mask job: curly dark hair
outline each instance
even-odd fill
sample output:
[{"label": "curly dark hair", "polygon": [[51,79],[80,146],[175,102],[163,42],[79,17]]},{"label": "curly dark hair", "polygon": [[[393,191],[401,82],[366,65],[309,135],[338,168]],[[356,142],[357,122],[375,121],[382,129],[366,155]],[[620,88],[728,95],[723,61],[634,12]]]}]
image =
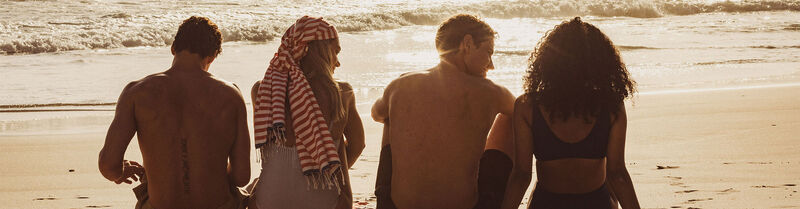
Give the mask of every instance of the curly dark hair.
[{"label": "curly dark hair", "polygon": [[182,22],[176,34],[172,46],[175,52],[186,50],[192,53],[196,53],[202,57],[215,57],[222,52],[221,46],[222,40],[222,36],[216,24],[205,17],[192,16]]},{"label": "curly dark hair", "polygon": [[464,37],[468,34],[473,37],[473,43],[477,45],[484,41],[494,38],[496,32],[485,22],[473,15],[463,14],[458,14],[444,21],[440,26],[437,31],[435,39],[435,46],[440,51],[440,55],[444,55],[456,51]]},{"label": "curly dark hair", "polygon": [[618,51],[606,35],[593,25],[582,21],[578,16],[556,26],[542,37],[534,51],[529,58],[529,65],[524,81],[524,90],[534,106],[541,104],[544,109],[550,113],[551,120],[557,117],[563,120],[573,117],[582,117],[586,120],[597,117],[601,114],[616,113],[624,99],[632,96],[635,91],[635,84],[620,57]]}]

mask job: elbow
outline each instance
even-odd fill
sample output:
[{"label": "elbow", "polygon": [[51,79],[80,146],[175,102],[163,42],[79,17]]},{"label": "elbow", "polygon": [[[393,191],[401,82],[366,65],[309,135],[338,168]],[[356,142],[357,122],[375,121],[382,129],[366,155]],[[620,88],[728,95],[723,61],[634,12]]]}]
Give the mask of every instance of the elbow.
[{"label": "elbow", "polygon": [[234,185],[237,187],[242,187],[246,186],[249,182],[249,176],[248,174],[248,178],[238,179],[234,181]]},{"label": "elbow", "polygon": [[232,178],[232,183],[237,187],[243,187],[247,185],[249,183],[250,179],[250,173],[248,172],[242,172],[242,173],[235,175],[233,179]]},{"label": "elbow", "polygon": [[234,185],[237,187],[242,187],[248,184],[250,180],[251,175],[249,162],[245,163],[241,163],[238,167],[236,164],[229,164],[229,181]]},{"label": "elbow", "polygon": [[363,141],[361,143],[357,143],[351,144],[350,150],[354,151],[356,153],[360,153],[364,150],[366,146],[365,143],[364,144]]},{"label": "elbow", "polygon": [[376,122],[383,123],[385,122],[385,117],[382,116],[374,111],[373,111],[371,115],[372,119]]},{"label": "elbow", "polygon": [[98,158],[98,167],[101,174],[102,175],[107,179],[112,181],[116,179],[114,174],[113,174],[115,169],[117,169],[121,168],[121,164],[119,163],[113,163],[113,161],[109,159],[108,158],[104,153],[105,152],[101,150],[101,151]]},{"label": "elbow", "polygon": [[385,123],[387,117],[386,116],[386,109],[381,107],[383,105],[379,104],[382,102],[380,98],[373,106],[371,109],[371,116],[374,121],[382,123]]}]

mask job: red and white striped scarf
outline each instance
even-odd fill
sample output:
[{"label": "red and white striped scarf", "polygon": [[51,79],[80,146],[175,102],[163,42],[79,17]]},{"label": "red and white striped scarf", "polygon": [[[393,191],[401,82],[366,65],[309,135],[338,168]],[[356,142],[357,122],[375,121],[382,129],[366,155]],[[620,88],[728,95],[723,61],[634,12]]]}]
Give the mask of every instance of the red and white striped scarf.
[{"label": "red and white striped scarf", "polygon": [[299,62],[305,55],[307,51],[307,43],[316,40],[338,39],[336,29],[321,18],[315,18],[304,16],[288,29],[281,39],[282,43],[272,59],[257,92],[254,114],[255,144],[257,149],[268,143],[282,144],[286,141],[285,130],[285,102],[288,95],[291,114],[296,141],[295,145],[303,174],[313,182],[315,190],[319,186],[330,188],[334,186],[338,187],[337,174],[341,174],[339,167],[341,162],[328,127],[316,99],[306,78],[299,67]]}]

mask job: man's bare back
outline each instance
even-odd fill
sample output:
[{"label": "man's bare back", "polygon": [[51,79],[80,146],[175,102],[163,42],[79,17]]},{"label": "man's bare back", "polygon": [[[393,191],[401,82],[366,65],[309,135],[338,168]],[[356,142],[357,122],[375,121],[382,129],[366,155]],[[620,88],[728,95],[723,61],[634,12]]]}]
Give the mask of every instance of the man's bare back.
[{"label": "man's bare back", "polygon": [[[192,16],[184,21],[179,28],[171,48],[174,57],[171,68],[165,72],[153,74],[126,86],[118,100],[114,119],[111,124],[98,159],[99,170],[105,178],[116,183],[131,183],[141,177],[146,177],[147,181],[135,189],[138,201],[137,208],[232,208],[241,206],[241,195],[234,196],[234,186],[243,186],[250,181],[250,140],[244,101],[238,88],[233,84],[217,78],[207,72],[210,65],[221,51],[221,33],[213,22],[203,17]],[[135,133],[138,139],[144,166],[123,159],[126,150]],[[145,186],[147,190],[139,190]]]},{"label": "man's bare back", "polygon": [[397,208],[473,208],[478,198],[477,184],[478,166],[492,122],[498,113],[510,114],[513,107],[513,97],[508,90],[491,82],[485,78],[471,75],[451,68],[441,68],[442,64],[427,71],[407,74],[397,79],[387,86],[383,98],[379,99],[373,108],[373,116],[377,121],[386,123],[391,121],[389,128],[385,128],[392,151],[392,169],[391,196]]},{"label": "man's bare back", "polygon": [[[238,135],[249,138],[243,100],[237,88],[230,83],[216,78],[204,71],[186,72],[171,70],[163,73],[155,74],[130,84],[122,96],[132,100],[135,105],[134,111],[139,142],[149,182],[148,188],[151,204],[157,208],[177,208],[188,205],[192,208],[215,208],[231,198],[231,187],[227,172],[228,156],[232,154],[234,143]],[[239,131],[245,131],[243,136]]]}]

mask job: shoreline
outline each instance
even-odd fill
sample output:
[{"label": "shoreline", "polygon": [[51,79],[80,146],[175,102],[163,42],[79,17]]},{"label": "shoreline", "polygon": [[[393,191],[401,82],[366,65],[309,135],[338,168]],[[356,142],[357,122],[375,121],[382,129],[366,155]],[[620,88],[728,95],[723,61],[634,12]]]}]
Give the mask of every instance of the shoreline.
[{"label": "shoreline", "polygon": [[[639,95],[627,104],[629,121],[626,155],[629,169],[642,206],[649,208],[743,208],[800,207],[799,176],[793,174],[800,173],[800,144],[795,143],[800,131],[794,128],[800,125],[800,85],[793,85],[759,88],[744,88],[710,91]],[[10,208],[70,208],[95,206],[132,207],[136,200],[130,189],[136,185],[116,185],[103,179],[96,167],[97,154],[103,143],[105,127],[96,127],[83,133],[25,135],[9,136],[0,134],[0,162],[3,166],[0,175],[4,182],[0,187],[0,205]],[[373,190],[377,166],[382,125],[369,119],[369,105],[358,106],[364,122],[367,146],[359,160],[350,172],[355,201],[368,203],[367,207],[374,206]],[[135,138],[126,153],[126,159],[142,160]],[[253,160],[253,178],[259,174],[259,166]],[[528,193],[522,203],[527,202]]]}]

